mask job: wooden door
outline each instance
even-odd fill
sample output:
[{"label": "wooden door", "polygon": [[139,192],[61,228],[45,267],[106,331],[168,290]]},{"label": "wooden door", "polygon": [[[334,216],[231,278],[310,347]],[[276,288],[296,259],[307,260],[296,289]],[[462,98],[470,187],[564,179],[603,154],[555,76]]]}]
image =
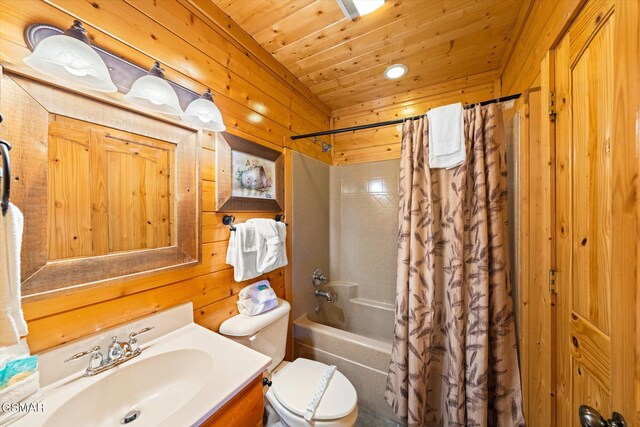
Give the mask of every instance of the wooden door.
[{"label": "wooden door", "polygon": [[[615,114],[620,114],[617,85],[620,33],[616,26],[623,15],[615,9],[629,0],[591,0],[585,6],[561,40],[555,52],[556,156],[556,267],[557,271],[556,346],[557,426],[580,426],[579,407],[584,404],[594,408],[604,417],[610,420],[613,411],[622,411],[630,425],[637,425],[637,397],[639,380],[634,375],[638,370],[633,342],[637,342],[633,326],[626,329],[630,332],[626,337],[619,333],[620,328],[637,324],[637,306],[625,311],[620,309],[636,298],[637,286],[629,286],[629,281],[637,280],[637,216],[625,222],[621,216],[626,213],[614,209],[617,203],[625,210],[637,213],[637,201],[633,188],[634,173],[625,169],[625,164],[634,164],[637,173],[637,148],[625,149],[629,141],[619,136],[620,124]],[[620,353],[626,344],[633,357],[620,357]],[[626,375],[631,378],[626,389],[620,385]],[[621,191],[627,191],[629,196],[620,203]]]}]

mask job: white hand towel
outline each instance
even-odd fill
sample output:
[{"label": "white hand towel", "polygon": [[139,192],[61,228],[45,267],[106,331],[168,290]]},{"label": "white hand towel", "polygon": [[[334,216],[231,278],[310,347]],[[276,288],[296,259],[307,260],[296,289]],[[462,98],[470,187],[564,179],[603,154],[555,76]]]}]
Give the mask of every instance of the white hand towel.
[{"label": "white hand towel", "polygon": [[463,114],[464,110],[461,102],[432,109],[427,113],[429,128],[429,166],[432,168],[451,168],[459,165],[463,163],[466,157],[466,149],[464,133],[464,119]]},{"label": "white hand towel", "polygon": [[5,216],[0,213],[0,345],[9,346],[18,344],[20,338],[27,335],[28,331],[21,305],[21,288],[20,259],[23,229],[23,215],[17,207],[10,203]]},{"label": "white hand towel", "polygon": [[257,270],[257,258],[258,254],[257,249],[259,246],[257,239],[259,239],[252,224],[245,223],[235,224],[236,231],[232,231],[227,252],[226,263],[234,267],[234,280],[238,282],[251,279],[257,277],[262,273]]},{"label": "white hand towel", "polygon": [[259,241],[257,261],[257,270],[262,273],[269,272],[287,265],[288,261],[286,253],[286,224],[269,219],[256,218],[246,221],[255,227],[256,233],[260,238]]}]

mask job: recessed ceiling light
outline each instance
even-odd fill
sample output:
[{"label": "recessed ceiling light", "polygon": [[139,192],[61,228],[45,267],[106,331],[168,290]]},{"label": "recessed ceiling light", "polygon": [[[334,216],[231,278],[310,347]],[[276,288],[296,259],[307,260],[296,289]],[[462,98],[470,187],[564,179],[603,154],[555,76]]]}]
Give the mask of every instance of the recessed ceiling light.
[{"label": "recessed ceiling light", "polygon": [[349,19],[354,19],[358,17],[366,15],[373,12],[385,4],[385,0],[337,0],[338,3],[345,16]]},{"label": "recessed ceiling light", "polygon": [[384,77],[390,80],[398,79],[402,77],[407,74],[408,70],[407,66],[403,64],[393,64],[385,69],[384,73]]}]

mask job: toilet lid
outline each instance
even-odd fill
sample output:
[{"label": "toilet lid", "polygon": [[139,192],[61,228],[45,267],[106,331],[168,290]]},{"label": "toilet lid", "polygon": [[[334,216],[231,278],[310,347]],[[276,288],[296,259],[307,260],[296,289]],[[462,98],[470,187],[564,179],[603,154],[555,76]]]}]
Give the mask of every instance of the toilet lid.
[{"label": "toilet lid", "polygon": [[[329,368],[326,364],[302,358],[298,358],[291,363],[274,378],[271,389],[280,403],[291,412],[303,418],[307,407],[318,389],[322,377]],[[344,375],[336,370],[333,375],[317,408],[314,416],[315,420],[328,420],[341,418],[351,413],[357,405],[357,395],[354,387]]]}]

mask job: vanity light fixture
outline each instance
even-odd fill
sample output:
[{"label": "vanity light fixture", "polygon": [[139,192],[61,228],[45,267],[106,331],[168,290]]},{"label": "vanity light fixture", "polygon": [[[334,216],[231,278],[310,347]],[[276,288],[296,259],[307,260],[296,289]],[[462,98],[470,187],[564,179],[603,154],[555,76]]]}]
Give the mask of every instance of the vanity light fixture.
[{"label": "vanity light fixture", "polygon": [[223,122],[222,116],[220,111],[213,101],[213,95],[210,89],[207,89],[201,96],[190,103],[181,117],[185,121],[196,126],[218,132],[225,131],[226,127]]},{"label": "vanity light fixture", "polygon": [[[193,125],[217,132],[226,130],[220,111],[213,101],[213,95],[209,89],[201,95],[187,88],[166,79],[159,62],[155,62],[152,68],[148,71],[101,47],[91,45],[81,22],[75,20],[73,26],[66,31],[51,25],[39,23],[32,24],[25,29],[25,42],[32,53],[23,59],[26,64],[57,79],[83,88],[101,91],[126,93],[123,99],[152,111],[178,116]],[[266,107],[258,102],[255,106],[256,112],[265,113]],[[188,105],[186,112],[182,111],[181,105]],[[254,113],[257,118],[262,119],[260,114]]]},{"label": "vanity light fixture", "polygon": [[358,17],[366,15],[371,13],[383,6],[386,0],[337,0],[340,7],[345,16],[349,19],[354,19]]},{"label": "vanity light fixture", "polygon": [[117,88],[112,81],[107,66],[92,46],[80,21],[75,20],[72,26],[61,34],[45,38],[39,42],[31,54],[24,58],[25,63],[38,71],[64,81],[70,84],[93,90],[110,93],[116,92]]},{"label": "vanity light fixture", "polygon": [[386,79],[393,80],[399,79],[407,74],[408,70],[407,66],[403,64],[393,64],[386,68],[383,74]]},{"label": "vanity light fixture", "polygon": [[176,92],[166,80],[159,62],[155,62],[147,74],[137,79],[133,84],[129,92],[123,97],[128,101],[132,103],[146,108],[153,111],[171,115],[180,115],[183,113]]}]

